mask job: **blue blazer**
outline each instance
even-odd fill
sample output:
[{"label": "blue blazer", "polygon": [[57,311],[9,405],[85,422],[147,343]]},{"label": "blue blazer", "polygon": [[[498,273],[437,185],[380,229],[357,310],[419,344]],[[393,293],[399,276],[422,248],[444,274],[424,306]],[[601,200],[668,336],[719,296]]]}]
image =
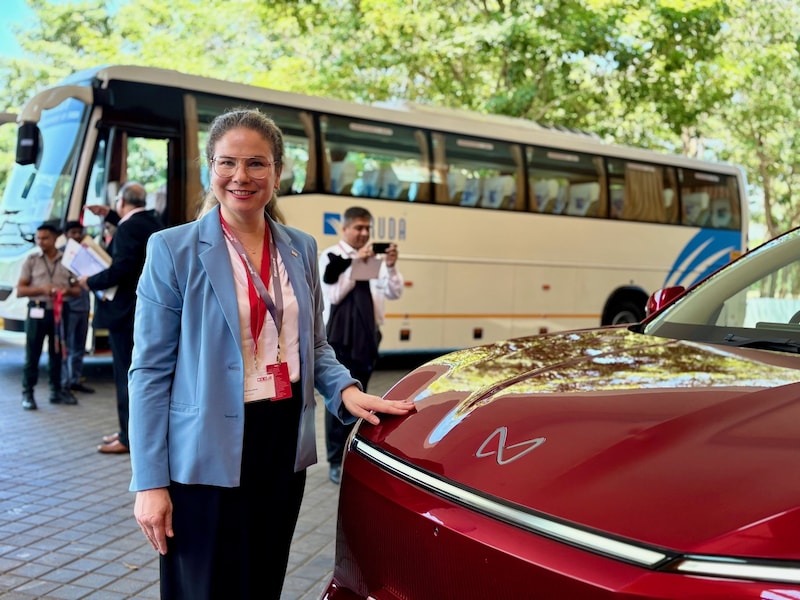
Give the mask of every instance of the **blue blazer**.
[{"label": "blue blazer", "polygon": [[[131,492],[168,486],[171,480],[182,483],[234,487],[239,486],[244,430],[244,368],[235,285],[227,246],[221,231],[218,206],[199,220],[155,233],[148,242],[146,263],[137,288],[133,359],[129,374],[130,414],[129,432],[132,470]],[[317,461],[314,413],[316,386],[332,413],[352,422],[341,403],[341,391],[357,382],[338,361],[326,340],[316,243],[311,235],[267,220],[297,299],[299,312],[299,343],[303,405],[298,435],[295,470],[301,470]]]}]

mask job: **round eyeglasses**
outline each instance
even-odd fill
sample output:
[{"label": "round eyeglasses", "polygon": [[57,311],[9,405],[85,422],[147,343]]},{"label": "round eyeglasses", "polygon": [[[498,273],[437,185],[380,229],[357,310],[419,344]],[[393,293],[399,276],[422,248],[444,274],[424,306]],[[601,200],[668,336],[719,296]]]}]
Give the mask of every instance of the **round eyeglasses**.
[{"label": "round eyeglasses", "polygon": [[280,164],[281,161],[267,161],[259,157],[247,157],[241,158],[222,156],[212,158],[211,162],[213,170],[219,177],[228,178],[233,176],[236,172],[239,166],[240,161],[244,163],[246,174],[253,179],[264,179],[269,173],[271,168],[275,165]]}]

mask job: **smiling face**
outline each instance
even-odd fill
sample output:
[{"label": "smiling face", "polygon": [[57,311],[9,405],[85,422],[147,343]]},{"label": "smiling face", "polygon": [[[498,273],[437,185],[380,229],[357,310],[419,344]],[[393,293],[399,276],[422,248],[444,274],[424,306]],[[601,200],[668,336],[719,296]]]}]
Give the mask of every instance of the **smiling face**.
[{"label": "smiling face", "polygon": [[[214,158],[224,157],[227,164],[235,163],[236,167],[232,175],[225,177],[219,176],[212,164],[211,175],[211,186],[216,197],[220,202],[223,215],[227,221],[249,221],[256,218],[263,218],[263,210],[269,203],[278,185],[280,176],[280,164],[272,164],[275,159],[272,146],[258,131],[244,127],[236,127],[223,134],[214,146]],[[263,178],[256,179],[248,171],[248,167],[254,160],[262,164],[270,163]]]},{"label": "smiling face", "polygon": [[342,232],[343,240],[352,247],[357,250],[366,245],[370,238],[371,220],[365,217],[358,217],[347,222],[343,225]]}]

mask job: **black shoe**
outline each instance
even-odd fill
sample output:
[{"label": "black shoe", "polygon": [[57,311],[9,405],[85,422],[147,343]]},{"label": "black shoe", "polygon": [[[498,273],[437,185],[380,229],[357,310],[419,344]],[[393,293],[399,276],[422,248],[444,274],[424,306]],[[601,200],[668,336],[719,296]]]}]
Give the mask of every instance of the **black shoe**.
[{"label": "black shoe", "polygon": [[34,398],[32,393],[23,393],[22,406],[24,410],[36,410],[37,406]]},{"label": "black shoe", "polygon": [[50,398],[50,403],[54,404],[75,405],[79,404],[77,398],[68,391],[64,390],[58,392],[52,392]]},{"label": "black shoe", "polygon": [[331,481],[335,484],[339,485],[341,480],[341,465],[331,465],[329,471],[329,477]]},{"label": "black shoe", "polygon": [[87,386],[81,383],[75,383],[70,385],[70,390],[79,392],[84,393],[91,394],[96,391],[92,388]]}]

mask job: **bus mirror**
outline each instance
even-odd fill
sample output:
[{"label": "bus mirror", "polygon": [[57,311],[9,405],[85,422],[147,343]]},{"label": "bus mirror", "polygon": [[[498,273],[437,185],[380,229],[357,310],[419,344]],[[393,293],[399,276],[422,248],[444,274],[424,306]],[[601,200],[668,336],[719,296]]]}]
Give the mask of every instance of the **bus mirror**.
[{"label": "bus mirror", "polygon": [[19,125],[18,130],[16,153],[16,162],[20,165],[27,165],[36,163],[40,148],[40,132],[36,123],[30,122],[24,122]]},{"label": "bus mirror", "polygon": [[683,286],[673,286],[660,289],[653,293],[648,300],[646,307],[646,315],[649,316],[660,310],[672,302],[686,290]]}]

